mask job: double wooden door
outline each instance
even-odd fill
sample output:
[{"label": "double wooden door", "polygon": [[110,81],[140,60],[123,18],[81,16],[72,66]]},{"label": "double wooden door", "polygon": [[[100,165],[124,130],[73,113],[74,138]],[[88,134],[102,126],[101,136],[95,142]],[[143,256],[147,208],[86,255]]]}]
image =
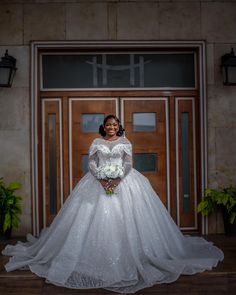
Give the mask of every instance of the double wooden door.
[{"label": "double wooden door", "polygon": [[40,180],[39,187],[42,197],[39,201],[40,217],[40,223],[42,227],[50,224],[72,189],[88,170],[88,149],[93,139],[99,136],[98,128],[107,114],[115,114],[119,117],[125,129],[125,136],[131,141],[133,148],[133,166],[146,176],[175,221],[183,230],[198,231],[200,225],[196,211],[197,199],[200,183],[199,170],[200,144],[198,135],[199,131],[198,122],[198,102],[196,97],[159,96],[144,96],[140,97],[128,96],[100,97],[88,96],[72,96],[65,94],[61,96],[41,96],[41,103],[40,124],[42,131],[39,140],[40,144],[39,171]]}]

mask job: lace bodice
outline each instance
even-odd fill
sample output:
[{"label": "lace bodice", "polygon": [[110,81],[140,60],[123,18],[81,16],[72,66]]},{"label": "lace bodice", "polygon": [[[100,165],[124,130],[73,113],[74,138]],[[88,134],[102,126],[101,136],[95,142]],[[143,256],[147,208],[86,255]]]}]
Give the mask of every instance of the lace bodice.
[{"label": "lace bodice", "polygon": [[124,170],[124,178],[128,174],[132,167],[132,148],[131,144],[127,138],[123,137],[119,137],[117,140],[111,141],[106,140],[102,138],[96,138],[92,143],[89,150],[89,170],[96,178],[99,166],[111,163],[117,164],[122,166]]}]

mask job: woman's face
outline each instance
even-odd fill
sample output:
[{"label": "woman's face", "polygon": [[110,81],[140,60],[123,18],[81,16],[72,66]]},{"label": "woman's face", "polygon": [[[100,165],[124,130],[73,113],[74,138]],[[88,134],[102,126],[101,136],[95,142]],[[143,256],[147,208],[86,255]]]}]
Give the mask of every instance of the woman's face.
[{"label": "woman's face", "polygon": [[111,118],[107,120],[105,124],[104,129],[105,131],[108,136],[112,136],[116,135],[117,131],[118,133],[119,127],[119,123],[113,118]]}]

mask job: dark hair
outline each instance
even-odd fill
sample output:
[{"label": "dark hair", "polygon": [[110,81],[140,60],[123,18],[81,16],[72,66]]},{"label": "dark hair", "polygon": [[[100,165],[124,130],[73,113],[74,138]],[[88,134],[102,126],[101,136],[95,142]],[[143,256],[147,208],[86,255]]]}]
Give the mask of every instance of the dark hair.
[{"label": "dark hair", "polygon": [[119,129],[117,133],[115,134],[120,137],[121,136],[123,135],[125,130],[120,123],[120,121],[117,116],[113,115],[109,115],[105,117],[102,125],[100,125],[99,130],[99,134],[104,137],[105,135],[106,137],[106,131],[105,133],[104,127],[106,123],[109,119],[114,119],[119,125]]}]

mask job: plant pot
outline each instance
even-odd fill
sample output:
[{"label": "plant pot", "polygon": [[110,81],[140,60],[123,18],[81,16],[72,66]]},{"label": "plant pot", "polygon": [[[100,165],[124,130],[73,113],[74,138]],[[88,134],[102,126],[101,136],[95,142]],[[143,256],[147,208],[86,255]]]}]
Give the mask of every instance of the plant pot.
[{"label": "plant pot", "polygon": [[226,208],[222,206],[221,209],[222,209],[222,213],[224,225],[225,235],[228,236],[236,236],[236,219],[235,219],[233,224],[230,223],[227,212]]},{"label": "plant pot", "polygon": [[8,229],[0,235],[0,240],[7,240],[11,239],[12,229],[10,229],[12,228]]},{"label": "plant pot", "polygon": [[5,231],[3,231],[3,225],[5,216],[2,214],[1,213],[0,220],[0,240],[6,240],[11,239],[12,228],[10,228]]}]

